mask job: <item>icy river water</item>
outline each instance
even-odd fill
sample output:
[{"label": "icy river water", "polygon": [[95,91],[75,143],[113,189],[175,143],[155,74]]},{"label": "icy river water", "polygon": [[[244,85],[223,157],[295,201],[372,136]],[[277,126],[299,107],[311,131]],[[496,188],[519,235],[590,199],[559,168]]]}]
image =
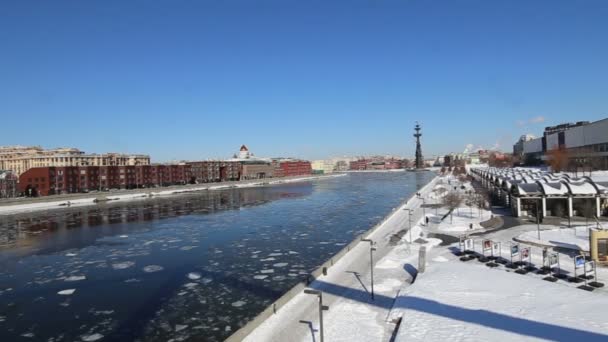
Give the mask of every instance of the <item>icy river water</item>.
[{"label": "icy river water", "polygon": [[0,341],[184,341],[220,341],[226,338],[358,235],[373,226],[394,208],[433,178],[433,173],[388,172],[384,173],[352,173],[342,177],[264,187],[204,192],[178,196],[16,215],[0,216]]}]

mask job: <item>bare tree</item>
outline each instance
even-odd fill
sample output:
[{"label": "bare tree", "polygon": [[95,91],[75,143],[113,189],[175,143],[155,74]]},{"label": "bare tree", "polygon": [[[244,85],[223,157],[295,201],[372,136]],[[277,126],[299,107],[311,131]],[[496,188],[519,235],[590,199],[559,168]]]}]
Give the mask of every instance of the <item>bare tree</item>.
[{"label": "bare tree", "polygon": [[450,216],[451,220],[451,223],[453,223],[453,219],[452,214],[453,214],[453,210],[459,208],[463,201],[463,197],[460,194],[456,192],[450,192],[444,197],[443,198],[443,205],[449,209]]},{"label": "bare tree", "polygon": [[554,148],[548,151],[547,155],[548,157],[548,162],[553,172],[559,172],[563,171],[568,170],[569,162],[569,154],[567,150],[563,147],[557,147],[559,148]]},{"label": "bare tree", "polygon": [[490,207],[491,199],[491,192],[484,188],[479,188],[475,194],[475,206],[479,209],[480,215],[478,216],[482,217],[483,208],[484,209],[486,209]]}]

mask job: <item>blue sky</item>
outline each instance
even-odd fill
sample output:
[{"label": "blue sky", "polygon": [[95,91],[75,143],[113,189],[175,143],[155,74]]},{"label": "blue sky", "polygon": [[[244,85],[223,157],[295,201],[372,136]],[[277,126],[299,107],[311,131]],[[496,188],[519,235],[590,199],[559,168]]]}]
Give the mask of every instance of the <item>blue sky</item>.
[{"label": "blue sky", "polygon": [[314,159],[338,155],[382,154],[414,155],[412,128],[417,119],[423,126],[423,151],[426,155],[463,150],[468,145],[509,149],[521,133],[540,134],[544,126],[569,121],[608,118],[608,1],[431,1],[353,1],[121,1],[14,1],[0,0],[0,145],[11,144],[78,147],[88,152],[120,151],[151,154],[154,161],[230,157],[244,142],[259,156],[291,156]]}]

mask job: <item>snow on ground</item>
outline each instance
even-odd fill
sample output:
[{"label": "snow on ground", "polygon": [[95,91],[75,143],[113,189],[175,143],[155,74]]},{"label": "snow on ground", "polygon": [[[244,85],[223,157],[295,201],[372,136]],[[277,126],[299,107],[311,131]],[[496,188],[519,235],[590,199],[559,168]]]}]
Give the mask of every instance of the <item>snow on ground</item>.
[{"label": "snow on ground", "polygon": [[[449,215],[441,222],[441,217],[446,213],[444,208],[438,215],[433,211],[429,214],[430,228],[444,232],[473,232],[484,229],[479,223],[490,219],[492,212],[486,209],[481,210],[477,208],[462,207],[455,210],[454,211],[451,216]],[[472,229],[469,225],[473,224]]]},{"label": "snow on ground", "polygon": [[[599,308],[608,306],[608,290],[604,288],[589,292],[575,288],[580,285],[563,281],[552,283],[541,280],[545,276],[532,273],[520,275],[503,266],[492,269],[477,261],[462,262],[450,252],[458,243],[440,247],[441,240],[427,237],[431,233],[446,232],[439,237],[455,236],[464,231],[471,232],[469,224],[490,219],[490,212],[485,210],[480,218],[478,209],[461,208],[459,215],[455,212],[453,225],[448,217],[441,223],[437,218],[447,213],[446,209],[425,209],[432,222],[424,226],[419,206],[423,200],[414,198],[395,213],[385,226],[372,234],[371,238],[378,243],[378,261],[374,267],[375,299],[371,300],[371,286],[369,267],[369,246],[360,244],[331,268],[327,276],[321,276],[309,286],[323,292],[323,302],[331,308],[324,312],[324,325],[325,339],[329,341],[388,341],[395,329],[394,318],[403,317],[395,341],[509,341],[532,340],[583,341],[608,341],[608,319]],[[247,336],[246,341],[319,341],[317,300],[309,295],[299,294]],[[500,254],[508,259],[509,248],[515,237],[524,236],[531,242],[536,236],[536,225],[524,225],[485,233],[483,229],[473,230],[484,234],[474,236],[476,250],[481,253],[481,241],[487,238],[500,243]],[[555,226],[541,226],[541,240],[581,244],[586,240],[585,227],[559,232]],[[574,275],[573,258],[577,253],[560,250],[560,267],[564,274]],[[417,275],[419,249],[423,244],[427,247],[427,270]],[[531,263],[542,265],[542,248],[531,246]],[[379,236],[386,239],[396,232],[402,237],[395,246],[385,246]],[[417,208],[411,232],[413,243],[409,243],[409,215],[404,208]],[[608,281],[608,268],[598,268],[597,273],[599,281]],[[433,185],[421,191],[428,201]],[[345,272],[351,274],[351,281],[344,278]]]},{"label": "snow on ground", "polygon": [[542,225],[541,236],[540,240],[538,239],[537,226],[535,225],[521,225],[522,229],[528,229],[529,231],[523,233],[515,238],[519,241],[551,247],[558,247],[567,248],[575,250],[589,251],[589,227],[594,227],[593,225],[586,227],[561,228],[556,226]]},{"label": "snow on ground", "polygon": [[424,274],[419,275],[415,283],[402,289],[391,313],[391,318],[403,317],[396,341],[509,341],[532,340],[578,341],[608,341],[608,319],[599,308],[608,307],[608,293],[592,293],[547,282],[538,279],[488,268],[480,264],[463,263],[451,257],[452,261],[430,265]]},{"label": "snow on ground", "polygon": [[[389,242],[392,235],[408,226],[409,215],[405,208],[418,208],[423,200],[413,197],[403,205],[396,209],[384,223],[367,237],[377,242],[373,258],[377,261],[374,270],[375,287],[375,301],[371,300],[370,254],[369,243],[365,242],[359,243],[329,269],[327,276],[320,276],[308,286],[323,292],[323,304],[331,308],[324,312],[325,336],[326,341],[365,341],[388,340],[394,326],[385,322],[393,300],[403,283],[410,281],[415,273],[414,261],[417,257],[418,244],[409,245],[402,240],[395,246]],[[295,296],[284,306],[278,309],[277,314],[271,316],[249,334],[244,341],[304,341],[319,340],[318,300],[312,295],[301,293]],[[418,209],[413,215],[412,225],[421,220],[422,212]],[[422,241],[430,248],[440,242],[437,238]],[[429,191],[435,181],[419,191],[423,193]]]}]

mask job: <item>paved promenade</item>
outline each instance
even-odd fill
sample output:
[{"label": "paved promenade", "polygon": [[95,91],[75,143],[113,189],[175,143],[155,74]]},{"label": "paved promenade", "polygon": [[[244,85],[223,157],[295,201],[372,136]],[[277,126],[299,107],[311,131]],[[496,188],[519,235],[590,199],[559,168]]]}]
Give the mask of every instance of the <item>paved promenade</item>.
[{"label": "paved promenade", "polygon": [[[376,242],[374,256],[375,265],[374,276],[378,282],[374,285],[375,300],[371,301],[370,246],[369,242],[361,242],[330,268],[327,275],[318,278],[308,287],[323,291],[323,303],[331,308],[325,312],[325,340],[330,341],[344,341],[365,340],[364,336],[384,337],[386,341],[392,332],[392,325],[385,322],[394,301],[403,283],[411,282],[416,269],[412,266],[395,267],[410,259],[417,259],[417,246],[411,249],[407,244],[396,247],[390,243],[391,236],[409,227],[409,209],[412,209],[412,226],[422,218],[423,211],[421,208],[422,200],[414,196],[397,210],[386,222],[366,237]],[[319,341],[319,321],[318,302],[316,296],[300,293],[252,332],[244,341]],[[437,177],[421,190],[424,195],[431,191],[437,180]]]}]

